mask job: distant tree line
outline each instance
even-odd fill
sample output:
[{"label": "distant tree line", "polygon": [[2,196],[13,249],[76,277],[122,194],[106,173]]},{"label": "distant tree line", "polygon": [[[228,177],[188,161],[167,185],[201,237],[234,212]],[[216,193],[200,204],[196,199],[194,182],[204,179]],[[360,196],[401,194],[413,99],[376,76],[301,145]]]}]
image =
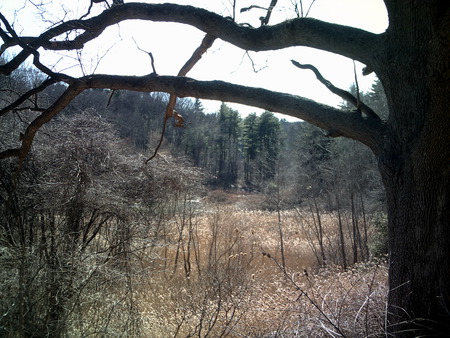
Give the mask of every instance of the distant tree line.
[{"label": "distant tree line", "polygon": [[[195,166],[204,169],[210,176],[209,184],[229,188],[238,185],[256,189],[263,183],[274,178],[276,165],[282,149],[283,137],[280,121],[270,112],[264,112],[260,117],[253,113],[242,119],[239,112],[222,103],[218,112],[206,112],[199,100],[184,99],[178,101],[176,109],[184,118],[186,127],[181,129],[169,124],[164,136],[163,149],[169,150],[175,155],[182,156]],[[160,138],[164,110],[169,96],[159,93],[140,93],[124,91],[115,92],[99,90],[91,90],[79,96],[67,110],[69,114],[92,109],[105,118],[115,126],[120,136],[131,141],[138,150],[150,154],[154,149]]]},{"label": "distant tree line", "polygon": [[[364,195],[373,200],[380,200],[384,199],[379,176],[376,171],[376,163],[371,153],[351,140],[328,138],[321,129],[302,122],[290,122],[278,119],[273,113],[266,111],[259,115],[255,113],[242,117],[239,112],[223,103],[217,112],[206,112],[200,100],[183,99],[178,101],[176,109],[185,119],[186,128],[177,128],[171,124],[167,127],[163,149],[179,157],[183,157],[191,164],[204,170],[209,176],[208,183],[214,186],[227,188],[240,187],[249,191],[263,191],[268,184],[282,181],[300,199],[310,196],[327,196],[328,205],[332,205],[330,197],[345,184],[355,189],[364,190]],[[164,109],[169,96],[159,93],[141,93],[122,91],[115,92],[95,90],[90,90],[78,98],[70,108],[73,112],[94,109],[114,125],[121,137],[127,139],[134,144],[137,149],[147,154],[151,154],[160,138]],[[376,81],[368,93],[360,93],[360,100],[387,115],[387,105],[380,82]],[[350,90],[356,92],[354,87]]]},{"label": "distant tree line", "polygon": [[[339,144],[345,148],[344,144],[352,144],[352,147],[370,157],[372,155],[350,142],[325,137],[325,133],[318,128],[299,122],[289,122],[276,118],[273,113],[266,111],[259,115],[254,113],[242,118],[240,113],[223,103],[217,112],[206,112],[200,100],[183,99],[178,101],[176,109],[184,118],[186,126],[183,130],[170,125],[166,130],[164,148],[179,156],[183,156],[195,166],[202,168],[211,176],[210,183],[227,188],[238,185],[250,189],[260,189],[267,183],[274,180],[278,170],[304,172],[315,170],[311,179],[317,178],[316,184],[323,181],[322,172],[317,170],[319,163],[331,158],[329,148]],[[114,124],[120,136],[131,141],[138,150],[148,153],[152,152],[160,137],[164,109],[169,96],[159,93],[142,93],[123,91],[116,92],[97,90],[89,90],[76,99],[68,110],[75,112],[93,108],[102,116]],[[371,90],[360,95],[362,100],[382,111],[387,111],[382,89],[379,82],[375,82]],[[298,159],[302,170],[297,170],[299,166]],[[279,161],[283,161],[282,169]]]}]

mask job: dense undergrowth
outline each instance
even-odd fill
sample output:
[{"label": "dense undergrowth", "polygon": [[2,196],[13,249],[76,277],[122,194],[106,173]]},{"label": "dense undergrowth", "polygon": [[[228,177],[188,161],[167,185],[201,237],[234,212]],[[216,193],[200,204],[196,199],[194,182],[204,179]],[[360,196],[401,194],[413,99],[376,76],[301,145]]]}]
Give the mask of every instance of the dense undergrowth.
[{"label": "dense undergrowth", "polygon": [[239,191],[208,190],[202,184],[204,177],[198,169],[181,162],[162,152],[148,165],[143,165],[144,158],[117,137],[109,124],[92,114],[68,116],[48,126],[36,141],[35,148],[19,170],[15,162],[1,162],[0,297],[0,335],[4,337],[224,337],[283,337],[338,336],[353,337],[374,336],[383,332],[387,269],[379,248],[383,218],[352,212],[351,207],[325,211],[316,200],[310,199],[299,205],[279,207],[280,191],[268,194]]}]

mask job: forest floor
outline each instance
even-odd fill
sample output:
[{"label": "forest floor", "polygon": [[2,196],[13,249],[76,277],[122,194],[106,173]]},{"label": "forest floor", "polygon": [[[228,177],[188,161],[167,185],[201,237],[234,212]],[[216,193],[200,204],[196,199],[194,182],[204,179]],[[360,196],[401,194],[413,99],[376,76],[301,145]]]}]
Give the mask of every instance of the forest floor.
[{"label": "forest floor", "polygon": [[[382,333],[387,287],[387,269],[384,261],[371,259],[367,262],[354,264],[347,270],[332,262],[338,262],[339,249],[336,215],[332,213],[321,215],[323,237],[323,255],[317,240],[317,218],[305,210],[263,210],[259,207],[264,204],[260,195],[237,192],[212,191],[203,200],[197,200],[173,222],[170,233],[166,233],[166,243],[153,253],[152,270],[160,273],[153,272],[142,284],[139,293],[141,318],[148,335],[154,337],[185,336],[212,337],[226,336],[237,337],[327,337],[332,336],[365,337]],[[351,239],[346,232],[347,248],[351,253]],[[326,264],[318,265],[325,255]]]}]

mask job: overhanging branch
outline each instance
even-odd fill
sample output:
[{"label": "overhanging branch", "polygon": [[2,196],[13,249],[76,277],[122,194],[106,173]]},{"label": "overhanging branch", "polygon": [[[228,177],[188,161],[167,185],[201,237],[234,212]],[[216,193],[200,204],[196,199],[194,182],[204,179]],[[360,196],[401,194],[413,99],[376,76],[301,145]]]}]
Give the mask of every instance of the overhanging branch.
[{"label": "overhanging branch", "polygon": [[77,96],[85,89],[87,89],[82,82],[75,81],[72,85],[68,87],[64,93],[47,109],[29,124],[26,130],[21,136],[21,146],[18,148],[5,150],[0,152],[0,159],[11,157],[17,157],[19,160],[19,167],[30,150],[36,133],[44,124],[49,122],[52,118],[60,112]]},{"label": "overhanging branch", "polygon": [[13,156],[22,158],[28,153],[35,134],[39,128],[68,105],[74,98],[84,90],[90,88],[107,88],[113,90],[129,90],[145,92],[165,92],[178,97],[194,97],[243,104],[299,118],[328,131],[331,136],[342,136],[354,139],[368,146],[376,155],[380,150],[384,128],[382,121],[349,111],[343,111],[299,96],[272,91],[266,89],[242,86],[221,81],[197,81],[189,77],[161,76],[152,74],[145,76],[94,75],[81,78],[75,81],[52,106],[31,123],[24,135],[21,148],[0,152],[0,159]]},{"label": "overhanging branch", "polygon": [[[380,47],[380,40],[378,35],[362,30],[346,26],[339,25],[308,18],[298,18],[286,21],[279,24],[257,28],[245,27],[219,15],[196,7],[171,4],[160,4],[129,3],[118,6],[114,6],[95,17],[83,20],[73,20],[62,23],[48,30],[34,39],[27,37],[27,44],[32,50],[36,50],[40,47],[53,50],[67,50],[83,48],[85,43],[98,37],[107,27],[126,20],[144,20],[160,22],[174,22],[188,24],[245,50],[262,51],[280,49],[295,46],[305,46],[324,50],[342,55],[359,61],[365,64],[371,64],[376,58],[377,51]],[[0,67],[0,73],[8,74],[15,69],[30,55],[30,51],[23,50],[10,62]],[[72,40],[57,40],[62,34],[78,30],[83,32]],[[4,43],[9,46],[14,44],[10,39]]]},{"label": "overhanging branch", "polygon": [[[40,62],[38,49],[42,47],[54,50],[82,49],[85,43],[98,37],[107,27],[126,20],[141,20],[184,23],[206,32],[207,36],[220,38],[246,50],[263,51],[298,46],[306,46],[320,49],[346,56],[369,65],[376,70],[377,52],[380,48],[380,39],[378,35],[350,27],[328,23],[308,18],[297,18],[273,26],[265,25],[259,28],[245,27],[219,15],[199,8],[170,4],[127,3],[111,7],[95,17],[64,22],[49,29],[37,37],[18,37],[4,16],[0,17],[7,31],[0,31],[4,43],[0,50],[4,51],[13,46],[18,45],[23,49],[9,62],[0,66],[0,74],[9,75],[23,63],[31,54],[34,58],[34,65],[49,76],[49,81],[65,82],[70,85],[66,92],[48,109],[32,122],[24,135],[20,149],[8,150],[0,154],[0,158],[11,156],[22,158],[29,150],[36,131],[62,109],[82,91],[88,88],[99,88],[120,89],[148,92],[156,91],[169,93],[174,96],[184,97],[188,96],[239,103],[289,115],[302,119],[326,130],[333,136],[345,136],[362,142],[370,147],[376,154],[379,150],[384,125],[370,113],[365,116],[332,108],[301,97],[267,90],[236,85],[220,81],[196,81],[190,78],[150,75],[141,77],[125,76],[94,75],[76,79],[66,75],[54,72]],[[74,31],[82,32],[71,40],[60,38]],[[21,97],[25,99],[32,91]],[[8,109],[14,106],[14,102]]]},{"label": "overhanging branch", "polygon": [[[169,118],[173,117],[176,121],[175,126],[184,128],[184,120],[182,116],[175,111],[175,106],[177,98],[172,92],[169,98],[164,117],[163,127],[160,140],[152,156],[147,159],[145,163],[147,163],[151,160],[156,156],[164,138],[167,122]],[[202,56],[212,45],[216,39],[216,37],[206,34],[202,41],[200,45],[194,52],[192,55],[182,67],[178,73],[178,76],[185,76],[195,65],[202,57]],[[152,62],[153,74],[157,75],[154,67]]]},{"label": "overhanging branch", "polygon": [[337,95],[354,106],[355,108],[359,109],[368,116],[375,119],[380,119],[378,115],[374,112],[372,108],[361,102],[353,95],[349,92],[339,88],[335,86],[329,81],[324,78],[317,68],[312,65],[308,64],[301,64],[295,60],[291,60],[292,64],[301,69],[308,69],[313,71],[319,81],[324,85],[333,93]]},{"label": "overhanging branch", "polygon": [[357,140],[367,145],[377,154],[385,127],[381,121],[349,111],[343,111],[299,96],[258,88],[243,86],[220,81],[198,81],[188,77],[156,76],[151,74],[143,77],[128,76],[98,75],[89,76],[83,79],[89,88],[97,88],[122,89],[146,92],[165,92],[173,94],[179,97],[194,97],[221,101],[238,103],[288,115],[299,118],[328,131],[332,134],[338,136],[343,136]]}]

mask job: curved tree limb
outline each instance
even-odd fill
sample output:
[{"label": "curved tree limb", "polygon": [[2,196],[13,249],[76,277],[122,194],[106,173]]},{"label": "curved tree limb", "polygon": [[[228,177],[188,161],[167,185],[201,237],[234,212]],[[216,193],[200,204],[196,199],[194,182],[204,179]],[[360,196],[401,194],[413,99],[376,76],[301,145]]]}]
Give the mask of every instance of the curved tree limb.
[{"label": "curved tree limb", "polygon": [[55,103],[30,124],[23,137],[21,148],[8,150],[0,152],[0,159],[14,156],[22,158],[28,153],[35,134],[39,128],[68,105],[74,98],[84,90],[90,88],[107,88],[113,90],[129,90],[145,92],[166,92],[179,97],[195,97],[244,104],[284,114],[302,119],[328,131],[330,136],[334,137],[343,136],[357,140],[368,146],[377,155],[382,147],[382,140],[385,130],[384,124],[379,120],[350,111],[343,111],[299,96],[257,88],[238,85],[220,81],[197,81],[189,77],[159,76],[153,74],[144,76],[91,75],[75,80]]},{"label": "curved tree limb", "polygon": [[277,92],[261,88],[256,88],[233,84],[221,81],[198,81],[189,77],[157,76],[151,75],[140,77],[130,76],[96,75],[90,76],[83,79],[89,88],[129,89],[146,92],[158,91],[174,94],[179,97],[193,97],[244,104],[299,118],[304,120],[330,132],[331,136],[345,136],[359,141],[370,147],[374,152],[378,153],[384,131],[384,124],[379,120],[353,112],[340,110],[299,96]]},{"label": "curved tree limb", "polygon": [[301,64],[295,60],[291,60],[292,64],[297,67],[301,69],[308,69],[313,71],[319,81],[324,85],[333,93],[339,96],[344,100],[348,102],[358,109],[361,109],[361,112],[365,113],[366,115],[379,120],[379,116],[373,111],[374,110],[362,102],[356,97],[349,92],[345,90],[339,88],[335,86],[329,81],[324,78],[317,68],[312,65],[308,64]]},{"label": "curved tree limb", "polygon": [[[370,113],[363,117],[351,112],[344,112],[300,97],[257,88],[252,88],[219,81],[197,81],[183,77],[198,60],[192,59],[180,70],[179,77],[160,76],[153,74],[142,77],[97,75],[87,76],[77,79],[52,71],[40,62],[38,49],[42,47],[54,50],[82,49],[85,43],[96,38],[108,27],[123,21],[134,19],[184,23],[195,27],[207,33],[205,39],[211,39],[211,43],[218,37],[246,50],[260,51],[278,49],[294,46],[307,46],[321,49],[347,56],[365,63],[376,69],[376,51],[379,46],[380,36],[358,29],[305,18],[292,19],[273,26],[265,25],[257,29],[242,26],[217,14],[195,7],[170,4],[158,4],[128,3],[105,10],[100,15],[84,20],[71,20],[52,27],[36,38],[22,38],[17,35],[4,16],[0,14],[0,18],[8,31],[0,34],[5,43],[1,48],[2,51],[14,45],[20,46],[23,50],[6,64],[0,66],[0,74],[8,75],[22,64],[30,55],[34,56],[34,65],[50,77],[49,81],[62,81],[69,84],[69,88],[55,103],[30,124],[23,137],[21,148],[0,152],[0,158],[12,156],[24,157],[29,150],[36,131],[69,103],[74,97],[87,88],[125,89],[149,92],[158,91],[170,93],[171,99],[166,111],[166,119],[174,116],[173,109],[175,98],[188,96],[240,103],[282,113],[303,119],[328,131],[331,136],[347,136],[368,145],[376,154],[379,150],[384,125]],[[73,40],[58,40],[59,36],[76,31],[82,31]],[[17,102],[7,108],[13,107]]]},{"label": "curved tree limb", "polygon": [[29,124],[26,130],[21,136],[21,146],[18,148],[10,149],[0,152],[0,159],[11,157],[17,157],[19,160],[19,167],[20,167],[24,159],[30,150],[36,133],[44,124],[48,122],[61,111],[76,97],[84,90],[88,88],[80,81],[76,81],[71,85],[70,85],[62,95],[47,109]]},{"label": "curved tree limb", "polygon": [[2,109],[0,109],[0,116],[2,116],[18,107],[28,99],[32,96],[36,94],[41,92],[53,84],[57,83],[59,81],[52,79],[48,79],[44,81],[40,85],[34,88],[33,88],[22,95],[16,100],[12,103],[6,107]]},{"label": "curved tree limb", "polygon": [[[128,3],[118,6],[114,6],[104,11],[100,15],[84,20],[71,20],[60,24],[48,30],[34,39],[27,37],[28,46],[35,50],[41,47],[53,50],[69,50],[83,48],[85,43],[98,37],[107,27],[126,20],[144,20],[164,22],[174,22],[188,24],[245,50],[262,51],[280,49],[295,46],[305,46],[320,49],[339,54],[372,66],[376,72],[376,59],[377,52],[380,48],[380,36],[360,29],[330,23],[308,18],[297,18],[274,25],[266,25],[259,28],[245,27],[219,15],[200,8],[171,4],[160,4]],[[22,50],[14,59],[4,65],[0,66],[0,73],[8,75],[15,69],[30,55],[30,51]],[[84,31],[72,40],[56,40],[61,34],[74,31],[79,30]],[[13,42],[9,40],[4,42],[11,46]]]}]

